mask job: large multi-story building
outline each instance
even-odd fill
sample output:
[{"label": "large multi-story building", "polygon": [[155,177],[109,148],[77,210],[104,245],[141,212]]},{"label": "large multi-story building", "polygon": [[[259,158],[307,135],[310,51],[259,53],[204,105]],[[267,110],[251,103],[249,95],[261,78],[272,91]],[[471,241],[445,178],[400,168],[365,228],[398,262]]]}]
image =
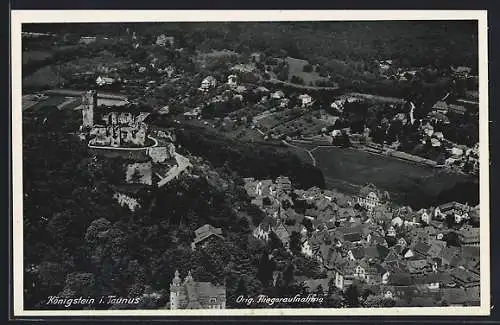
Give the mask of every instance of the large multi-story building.
[{"label": "large multi-story building", "polygon": [[224,240],[224,237],[222,235],[222,228],[216,228],[210,225],[206,224],[195,230],[195,237],[191,245],[193,251],[198,248],[203,247],[209,242],[213,240]]},{"label": "large multi-story building", "polygon": [[199,282],[194,280],[190,271],[183,282],[180,277],[180,273],[176,270],[174,278],[170,286],[170,309],[174,310],[177,309],[226,309],[226,289],[224,285],[219,286],[215,285],[210,282]]},{"label": "large multi-story building", "polygon": [[380,200],[378,196],[374,191],[370,192],[365,196],[358,196],[357,198],[357,202],[360,206],[364,207],[370,211],[370,212],[376,207],[380,205]]}]

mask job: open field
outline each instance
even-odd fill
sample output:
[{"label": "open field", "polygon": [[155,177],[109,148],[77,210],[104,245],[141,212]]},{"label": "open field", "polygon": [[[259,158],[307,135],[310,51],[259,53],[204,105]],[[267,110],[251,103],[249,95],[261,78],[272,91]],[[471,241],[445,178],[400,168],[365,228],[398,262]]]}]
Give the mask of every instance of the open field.
[{"label": "open field", "polygon": [[231,50],[213,50],[209,52],[200,52],[198,53],[197,58],[198,58],[202,60],[208,58],[218,58],[232,56],[236,56],[240,55],[238,53]]},{"label": "open field", "polygon": [[289,110],[282,110],[277,112],[269,114],[269,115],[259,120],[258,123],[259,127],[270,130],[281,125],[296,119],[305,113],[299,111]]},{"label": "open field", "polygon": [[48,106],[58,106],[64,103],[69,100],[65,97],[61,96],[51,96],[45,100],[40,101],[36,104],[28,108],[31,110],[37,110],[43,107]]},{"label": "open field", "polygon": [[60,72],[55,65],[51,65],[40,68],[33,73],[23,78],[22,83],[23,89],[43,89],[57,87],[67,81],[61,76]]},{"label": "open field", "polygon": [[39,102],[35,99],[33,95],[25,95],[23,96],[22,97],[22,110],[26,110],[35,105]]},{"label": "open field", "polygon": [[326,80],[326,78],[321,77],[318,73],[314,71],[310,72],[304,72],[303,69],[308,63],[308,61],[289,57],[286,60],[289,66],[289,81],[291,80],[292,76],[296,76],[302,78],[304,82],[304,85],[316,85],[316,82],[320,80]]},{"label": "open field", "polygon": [[373,95],[374,94],[356,93],[349,93],[344,96],[340,97],[355,97],[360,98],[366,100],[373,101],[381,103],[394,104],[400,104],[404,103],[404,99],[392,97]]},{"label": "open field", "polygon": [[[80,90],[58,89],[53,89],[42,92],[50,97],[45,101],[39,104],[43,105],[53,105],[49,100],[52,98],[64,98],[63,102],[57,102],[56,106],[60,105],[59,109],[72,109],[77,110],[81,109],[81,95],[85,92]],[[127,104],[126,96],[119,94],[103,92],[98,92],[98,98],[97,105],[118,106]],[[46,104],[47,101],[49,101],[49,104]]]},{"label": "open field", "polygon": [[91,72],[102,73],[107,74],[107,72],[102,70],[103,68],[112,70],[121,68],[129,66],[130,63],[132,63],[130,59],[124,57],[118,56],[106,50],[100,52],[96,55],[91,57],[78,57],[68,61],[62,64],[61,69],[65,74],[70,74]]},{"label": "open field", "polygon": [[[53,89],[51,90],[47,90],[42,93],[44,93],[48,95],[57,95],[71,97],[79,97],[86,91],[82,90],[60,89]],[[121,94],[99,91],[98,94],[98,98],[124,100],[127,98],[125,95]]]},{"label": "open field", "polygon": [[233,51],[228,50],[224,50],[216,51],[218,50],[213,51],[209,52],[201,52],[196,56],[195,60],[198,65],[204,67],[210,66],[212,64],[216,62],[222,61],[226,61],[228,62],[239,57],[239,54]]},{"label": "open field", "polygon": [[[74,82],[74,78],[80,74],[84,73],[101,73],[108,76],[107,70],[116,71],[130,65],[131,61],[126,58],[114,55],[108,51],[102,51],[97,54],[88,54],[92,57],[76,57],[69,52],[61,61],[48,60],[53,55],[48,52],[40,51],[28,51],[23,53],[23,89],[44,89],[60,87],[66,84]],[[42,66],[38,66],[37,63],[42,63]],[[58,51],[63,52],[59,47]],[[47,60],[51,62],[43,63]]]},{"label": "open field", "polygon": [[[337,92],[341,90],[341,88],[337,85],[333,87],[314,86],[297,84],[286,81],[282,81],[277,79],[269,79],[271,80],[266,80],[264,84],[267,86],[274,86],[278,85],[282,87],[295,90],[298,89],[306,91],[316,91],[320,90],[325,91],[333,91]],[[339,94],[334,94],[337,95]]]},{"label": "open field", "polygon": [[352,149],[329,147],[331,148],[319,148],[313,152],[317,165],[323,172],[327,188],[334,188],[355,194],[359,188],[367,183],[372,183],[382,190],[387,190],[396,203],[410,204],[415,207],[424,207],[433,203],[441,192],[452,188],[459,183],[469,183],[474,186],[472,177],[451,173],[447,171],[414,164],[393,158]]},{"label": "open field", "polygon": [[273,128],[281,123],[280,118],[281,113],[273,113],[275,114],[270,114],[262,119],[258,120],[257,124],[259,128],[266,130],[272,129]]},{"label": "open field", "polygon": [[305,136],[311,136],[318,135],[321,131],[321,129],[330,125],[330,124],[323,121],[315,118],[308,114],[293,120],[286,123],[281,124],[274,128],[273,132],[280,134],[286,134],[288,135],[296,133],[298,131]]},{"label": "open field", "polygon": [[52,57],[51,53],[47,51],[43,51],[33,50],[31,51],[24,51],[22,54],[22,63],[25,64],[31,63],[37,61],[42,61],[48,59]]}]

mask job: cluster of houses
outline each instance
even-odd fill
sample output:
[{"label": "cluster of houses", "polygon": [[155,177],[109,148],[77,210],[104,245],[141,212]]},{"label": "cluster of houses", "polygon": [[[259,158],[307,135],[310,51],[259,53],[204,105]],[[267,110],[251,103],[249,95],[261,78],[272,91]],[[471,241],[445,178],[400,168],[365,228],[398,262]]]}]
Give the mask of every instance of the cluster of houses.
[{"label": "cluster of houses", "polygon": [[[445,102],[447,95],[441,100],[437,102],[425,118],[417,120],[414,115],[415,106],[413,102],[406,102],[401,99],[401,104],[408,105],[408,110],[399,113],[394,116],[392,120],[400,120],[403,126],[412,125],[417,125],[420,132],[420,136],[419,140],[421,144],[428,145],[444,154],[445,159],[442,163],[408,155],[401,154],[401,158],[419,161],[425,161],[434,166],[438,164],[469,173],[477,175],[479,172],[479,142],[470,148],[465,145],[454,143],[448,140],[442,130],[442,126],[451,123],[447,115],[452,110],[461,114],[467,109],[465,107],[455,104],[449,104]],[[331,103],[331,109],[339,115],[344,111],[346,104],[364,101],[363,97],[352,95],[344,95]],[[388,147],[397,150],[400,146],[400,142],[397,140]],[[331,137],[336,137],[341,135],[341,130],[334,129],[331,133]],[[350,134],[350,128],[345,129],[351,140],[355,140],[355,135]],[[383,120],[381,125],[389,125],[388,121]]]},{"label": "cluster of houses", "polygon": [[330,106],[332,109],[338,113],[342,113],[344,110],[345,103],[346,104],[362,101],[361,100],[361,99],[357,97],[351,96],[341,96],[340,98],[332,102]]},{"label": "cluster of houses", "polygon": [[[415,67],[413,68],[407,69],[400,67],[395,66],[394,61],[395,60],[389,59],[376,60],[381,77],[387,79],[403,81],[406,81],[415,76],[422,68]],[[451,66],[450,68],[451,76],[457,79],[468,79],[477,78],[472,73],[472,68],[465,66]],[[432,70],[435,72],[436,70]]]},{"label": "cluster of houses", "polygon": [[[442,132],[435,130],[433,126],[437,124],[445,125],[450,123],[449,114],[451,113],[464,116],[467,113],[477,116],[479,111],[479,93],[475,90],[464,90],[466,91],[457,98],[449,93],[435,103],[430,111],[422,122],[420,128],[422,134],[421,143],[430,145],[435,148],[444,147],[449,154],[444,165],[475,174],[479,173],[479,166],[477,145],[471,148],[461,145],[454,144],[447,141]],[[380,70],[383,75],[397,70],[396,74],[391,76],[392,79],[405,80],[410,75],[415,76],[418,70],[404,71],[401,69],[393,69],[393,60],[382,60],[378,62]],[[473,79],[477,80],[477,76],[471,74],[472,70],[470,67],[462,66],[452,66],[450,69],[450,75],[454,80]],[[336,102],[332,104],[332,108],[342,111],[342,106]]]},{"label": "cluster of houses", "polygon": [[[288,96],[281,90],[277,90],[269,94],[264,95],[261,99],[261,103],[271,103],[273,107],[278,109],[293,108],[297,107],[307,109],[311,108],[315,102],[314,98],[310,95],[306,93],[300,94],[294,97]],[[293,106],[291,104],[292,100],[297,104]]]},{"label": "cluster of houses", "polygon": [[[231,69],[231,73],[227,78],[227,82],[219,82],[214,76],[207,76],[202,80],[198,89],[201,92],[207,92],[215,90],[213,89],[224,90],[229,89],[236,93],[239,98],[243,100],[245,94],[247,94],[251,91],[255,94],[260,95],[260,104],[269,103],[273,104],[273,107],[279,109],[290,108],[289,104],[291,100],[282,90],[277,90],[273,92],[263,86],[258,86],[254,83],[242,82],[240,75],[253,74],[254,70],[246,67],[249,65],[242,65],[240,64],[235,66]],[[297,106],[303,108],[310,108],[314,103],[314,99],[308,94],[304,93],[296,96]],[[225,86],[221,88],[217,86]]]},{"label": "cluster of houses", "polygon": [[[407,207],[395,208],[390,206],[387,193],[381,193],[372,186],[364,187],[356,197],[350,197],[331,191],[323,191],[316,188],[308,190],[294,190],[290,180],[286,177],[280,177],[275,180],[265,180],[245,179],[245,188],[255,204],[265,211],[267,216],[253,231],[253,236],[268,243],[274,235],[288,251],[293,232],[299,234],[302,255],[317,260],[325,272],[325,277],[316,279],[297,277],[312,293],[320,287],[325,291],[332,283],[340,290],[345,290],[351,283],[368,288],[372,294],[396,301],[398,306],[429,306],[442,305],[461,306],[480,305],[479,291],[480,268],[479,257],[479,228],[470,226],[467,221],[478,217],[478,208],[455,202],[450,202],[434,208],[413,211]],[[223,240],[222,230],[206,225],[196,231],[196,237],[191,245],[194,250],[212,240]],[[302,213],[295,210],[293,196],[297,196],[309,206]],[[455,225],[464,224],[457,230],[448,228],[446,220],[451,217]],[[449,245],[450,232],[458,237],[459,246]],[[311,227],[306,226],[305,220],[309,220]]]},{"label": "cluster of houses", "polygon": [[121,81],[121,78],[114,78],[106,76],[103,76],[99,75],[96,79],[96,83],[97,85],[102,87],[105,86],[110,86],[116,83]]},{"label": "cluster of houses", "polygon": [[447,116],[448,112],[454,112],[463,115],[467,108],[461,105],[446,102],[446,98],[450,95],[446,95],[444,98],[436,103],[428,114],[425,123],[421,123],[420,129],[422,134],[421,142],[424,144],[430,143],[432,147],[439,148],[445,148],[447,153],[447,158],[444,164],[447,166],[457,168],[455,169],[466,171],[466,165],[468,168],[468,172],[475,174],[479,174],[479,143],[477,143],[471,147],[453,143],[447,140],[445,135],[440,131],[436,130],[435,125],[440,124],[449,124],[450,122]]},{"label": "cluster of houses", "polygon": [[[443,165],[475,174],[479,172],[478,148],[467,148],[461,145],[451,143],[436,125],[451,123],[447,115],[451,112],[463,115],[467,110],[474,111],[478,108],[477,93],[471,93],[467,98],[450,101],[451,96],[446,96],[437,102],[427,116],[422,120],[417,120],[414,114],[416,107],[412,102],[408,102],[409,106],[407,112],[396,114],[393,119],[398,119],[402,121],[403,125],[418,124],[421,132],[420,142],[425,145],[429,144],[434,148],[445,153],[446,160]],[[240,73],[255,73],[255,62],[252,61],[246,64],[238,64],[231,68],[226,82],[219,80],[212,76],[208,76],[203,79],[198,89],[204,93],[215,94],[213,90],[228,89],[232,91],[230,95],[219,94],[212,97],[208,102],[219,102],[237,98],[244,100],[247,94],[252,91],[260,94],[261,98],[259,104],[263,104],[263,116],[270,116],[286,108],[311,108],[315,102],[314,98],[306,93],[289,96],[279,89],[272,91],[264,87],[258,87],[254,84],[241,83]],[[337,115],[342,113],[348,103],[364,101],[371,96],[364,94],[357,95],[347,94],[331,102],[330,109],[336,113],[322,115],[329,117],[330,125],[334,125]],[[394,78],[401,80],[407,79],[417,74],[418,70],[406,70],[394,67],[392,59],[378,61],[379,67],[383,74],[394,74]],[[457,67],[452,69],[453,78],[470,78],[471,69],[466,67]],[[198,106],[184,113],[186,118],[201,118],[203,106]],[[342,130],[334,130],[327,135],[333,139],[342,135]],[[388,147],[397,150],[400,146],[400,142],[397,140]],[[293,126],[286,131],[291,134],[299,134]],[[405,105],[405,100],[390,99]],[[324,128],[318,133],[325,135]],[[350,139],[355,135],[349,135]],[[439,164],[433,161],[433,165]]]},{"label": "cluster of houses", "polygon": [[434,132],[434,127],[428,122],[420,126],[420,128],[422,133],[422,138],[421,142],[424,144],[430,143],[432,147],[441,147],[444,139],[444,136],[442,132],[438,131]]},{"label": "cluster of houses", "polygon": [[[437,102],[430,113],[422,120],[417,120],[414,115],[415,105],[411,102],[406,103],[409,104],[407,112],[396,114],[393,119],[399,119],[405,125],[418,123],[421,136],[420,140],[422,144],[430,146],[445,153],[444,166],[468,172],[477,175],[479,171],[479,165],[478,144],[472,148],[450,142],[436,125],[450,123],[447,113],[452,111],[463,115],[466,109],[461,103],[446,103],[446,97]],[[270,91],[264,87],[255,87],[241,84],[237,73],[232,73],[227,77],[227,82],[222,84],[231,90],[230,94],[215,95],[209,102],[228,100],[238,98],[242,101],[251,90],[262,94],[260,102],[270,109],[261,114],[265,116],[272,115],[274,111],[278,111],[287,108],[311,108],[315,101],[309,94],[301,94],[294,97],[287,96],[282,90]],[[331,103],[330,107],[337,114],[331,115],[326,113],[322,115],[331,118],[326,123],[334,125],[336,115],[343,112],[346,104],[365,101],[365,97],[348,94],[340,97]],[[199,90],[203,92],[208,92],[213,89],[219,89],[219,82],[212,76],[207,76],[201,83]],[[184,114],[186,118],[200,118],[204,106],[198,106]],[[342,130],[333,129],[330,135],[333,139],[342,135]],[[396,150],[401,146],[398,140],[389,147]],[[320,131],[325,134],[326,126]],[[391,65],[389,59],[384,65]],[[350,139],[355,135],[349,135]],[[439,164],[433,161],[433,165]],[[405,103],[402,99],[401,104]]]},{"label": "cluster of houses", "polygon": [[442,123],[448,124],[450,120],[446,117],[442,117],[451,112],[458,114],[464,115],[467,110],[466,107],[457,103],[448,102],[444,100],[439,100],[434,104],[430,113],[429,117],[437,121],[444,122]]},{"label": "cluster of houses", "polygon": [[[87,83],[91,77],[102,88],[110,88],[127,87],[128,89],[137,88],[147,91],[153,89],[155,85],[169,80],[175,76],[176,69],[174,64],[169,60],[162,60],[159,54],[149,53],[147,58],[140,63],[121,60],[117,60],[114,62],[108,62],[106,66],[96,67],[98,68],[90,67],[84,72],[78,72],[71,74],[75,81]],[[163,34],[159,34],[156,38],[153,46],[160,47],[168,47],[180,52],[180,49],[175,48],[176,41],[174,37]],[[143,38],[138,36],[135,32],[128,31],[126,41],[132,44],[133,48],[137,49],[143,45]],[[80,43],[88,45],[100,40],[94,36],[86,36],[80,38]]]},{"label": "cluster of houses", "polygon": [[[406,207],[393,207],[388,195],[369,185],[361,189],[357,196],[349,196],[338,192],[313,188],[306,190],[295,189],[288,177],[281,176],[274,180],[245,179],[245,188],[253,203],[266,213],[266,218],[252,231],[254,237],[268,243],[274,235],[288,251],[295,232],[300,240],[300,254],[317,261],[327,276],[319,279],[300,279],[312,292],[322,285],[325,290],[332,281],[338,289],[344,290],[353,283],[361,283],[377,294],[401,302],[419,300],[419,304],[427,306],[439,301],[452,305],[479,305],[479,228],[471,226],[468,221],[478,216],[478,208],[455,202],[416,211]],[[124,107],[98,108],[96,91],[88,91],[82,97],[82,128],[90,145],[103,148],[144,148],[142,157],[126,164],[124,179],[126,184],[154,185],[157,178],[161,181],[164,175],[177,166],[175,148],[172,143],[147,148],[149,130],[145,121],[149,114]],[[252,54],[252,63],[234,65],[225,81],[208,76],[202,80],[198,89],[201,93],[212,95],[214,89],[226,91],[211,98],[212,102],[234,99],[242,99],[250,92],[259,94],[261,103],[270,103],[277,109],[291,108],[292,101],[302,108],[311,108],[315,101],[308,93],[291,98],[281,90],[271,91],[265,87],[242,82],[240,75],[255,73],[255,63],[261,60],[260,56]],[[170,309],[201,308],[225,309],[226,291],[225,286],[216,286],[208,282],[196,282],[189,272],[182,281],[179,272],[175,272],[170,289]],[[422,141],[436,147],[442,146],[446,141],[442,132],[436,131],[432,125],[438,122],[449,123],[447,113],[465,114],[465,105],[477,105],[475,101],[456,100],[453,104],[444,98],[437,102],[427,117],[429,122],[421,125]],[[191,245],[192,250],[200,249],[212,241],[224,240],[222,229],[206,224],[195,231],[195,237]],[[447,164],[470,163],[478,170],[478,146],[471,148],[451,147]],[[150,68],[171,78],[176,69],[170,65],[162,65],[153,59],[147,66],[137,64],[132,67],[140,73],[146,73]],[[121,188],[115,192],[116,201],[134,211],[141,205],[134,194]],[[342,114],[345,104],[361,100],[352,96],[335,100],[330,107]],[[164,34],[157,36],[155,44],[162,47],[172,47],[176,43],[173,37]],[[390,76],[403,81],[417,74],[416,70],[398,70]],[[111,78],[103,72],[95,81],[101,86],[114,84],[119,78]],[[379,61],[379,68],[385,74],[393,71],[392,60]],[[457,77],[470,78],[470,68],[459,67],[452,70]],[[188,118],[199,118],[204,107],[196,107],[183,115]],[[96,37],[81,37],[80,42],[86,44],[95,43]],[[448,229],[447,220],[451,217],[457,229]],[[456,244],[450,244],[452,235],[457,237]],[[407,118],[413,125],[413,116]]]},{"label": "cluster of houses", "polygon": [[478,175],[479,171],[479,143],[476,143],[472,148],[462,145],[453,147],[448,149],[449,156],[444,163],[448,166],[454,167],[459,170],[466,171],[466,165],[469,169],[468,171],[474,173],[472,174]]},{"label": "cluster of houses", "polygon": [[173,47],[175,43],[175,39],[173,36],[169,36],[164,34],[161,34],[157,36],[155,44],[159,46],[168,46]]},{"label": "cluster of houses", "polygon": [[418,70],[414,69],[404,69],[400,67],[395,67],[393,63],[394,63],[392,59],[385,59],[381,60],[377,60],[376,62],[378,65],[379,72],[381,77],[385,79],[388,79],[402,81],[407,81],[414,77],[417,74]]},{"label": "cluster of houses", "polygon": [[[393,299],[403,305],[408,302],[410,292],[416,292],[410,299],[418,298],[426,306],[432,306],[438,301],[452,305],[479,304],[479,228],[471,226],[467,221],[478,216],[478,208],[455,202],[444,204],[437,207],[415,211],[408,207],[396,207],[391,204],[387,193],[381,193],[372,184],[362,188],[357,196],[352,197],[336,192],[314,188],[307,190],[294,190],[288,178],[280,177],[274,181],[266,180],[245,179],[246,192],[252,197],[252,203],[260,207],[268,216],[253,230],[253,236],[266,242],[270,240],[271,235],[276,236],[288,251],[293,232],[300,240],[301,254],[317,261],[327,275],[322,279],[301,279],[311,291],[316,290],[319,282],[324,290],[328,289],[328,283],[334,283],[338,289],[343,290],[354,283],[369,287],[371,291],[384,297]],[[449,229],[446,219],[451,218],[457,229]],[[452,235],[458,237],[458,243],[450,244]],[[300,200],[304,202],[305,209],[296,206]]]}]

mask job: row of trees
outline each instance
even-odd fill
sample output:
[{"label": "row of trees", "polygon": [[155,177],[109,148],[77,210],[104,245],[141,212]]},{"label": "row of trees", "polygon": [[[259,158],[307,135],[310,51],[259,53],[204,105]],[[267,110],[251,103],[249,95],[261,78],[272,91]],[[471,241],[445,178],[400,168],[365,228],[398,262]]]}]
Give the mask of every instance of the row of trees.
[{"label": "row of trees", "polygon": [[[116,24],[69,24],[63,28],[54,24],[36,24],[25,28],[25,30],[47,32],[67,32],[80,35],[99,34],[105,33],[114,37],[126,35],[126,29],[137,32],[138,36],[149,38],[151,42],[161,33],[174,36],[183,47],[205,43],[212,48],[232,47],[241,51],[253,51],[258,50],[277,55],[284,54],[299,58],[309,57],[312,53],[317,57],[331,57],[344,59],[377,58],[399,58],[406,65],[424,65],[428,63],[456,61],[457,64],[474,64],[474,54],[477,58],[477,49],[474,42],[477,42],[477,22],[423,22],[385,21],[383,22],[311,22],[241,23],[237,22],[217,23],[131,23],[126,25]],[[311,34],[317,35],[312,39]]]}]

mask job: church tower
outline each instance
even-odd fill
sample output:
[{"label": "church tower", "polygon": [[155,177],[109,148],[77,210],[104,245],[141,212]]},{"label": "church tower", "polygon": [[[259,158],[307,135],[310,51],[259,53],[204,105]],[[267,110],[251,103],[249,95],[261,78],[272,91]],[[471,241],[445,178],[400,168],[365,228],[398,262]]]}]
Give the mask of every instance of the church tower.
[{"label": "church tower", "polygon": [[195,298],[195,295],[194,280],[192,276],[191,271],[189,271],[184,281],[184,283],[186,286],[188,296],[188,300],[191,301]]},{"label": "church tower", "polygon": [[94,124],[94,110],[97,106],[97,94],[96,90],[89,90],[82,95],[82,125],[84,128],[87,127],[92,127]]},{"label": "church tower", "polygon": [[187,294],[187,298],[188,302],[186,308],[189,309],[201,309],[202,307],[198,299],[199,298],[195,287],[195,282],[192,276],[191,271],[189,271],[184,281],[184,284],[186,288]]},{"label": "church tower", "polygon": [[180,298],[181,284],[181,280],[180,275],[178,269],[177,271],[176,269],[174,278],[171,285],[170,286],[170,309],[179,309],[180,305]]}]

